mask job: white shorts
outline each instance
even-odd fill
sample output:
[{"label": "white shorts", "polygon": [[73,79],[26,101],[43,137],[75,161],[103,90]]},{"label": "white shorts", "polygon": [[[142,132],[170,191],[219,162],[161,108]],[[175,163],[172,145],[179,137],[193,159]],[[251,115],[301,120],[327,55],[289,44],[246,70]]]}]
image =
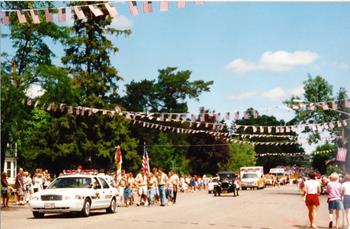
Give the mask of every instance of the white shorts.
[{"label": "white shorts", "polygon": [[147,186],[140,186],[138,190],[138,194],[141,195],[147,195]]}]

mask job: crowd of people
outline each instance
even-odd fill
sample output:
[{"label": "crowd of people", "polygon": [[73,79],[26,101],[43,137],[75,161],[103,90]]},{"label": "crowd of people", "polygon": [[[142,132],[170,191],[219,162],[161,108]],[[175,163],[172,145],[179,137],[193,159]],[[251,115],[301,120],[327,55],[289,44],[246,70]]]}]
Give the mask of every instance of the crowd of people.
[{"label": "crowd of people", "polygon": [[10,184],[8,180],[7,173],[4,171],[1,176],[1,185],[2,189],[1,192],[3,203],[3,207],[6,208],[10,206],[8,204],[10,195],[13,194],[16,196],[16,204],[21,205],[26,204],[30,199],[31,194],[42,190],[46,188],[51,182],[51,178],[50,174],[48,170],[36,169],[33,175],[28,172],[23,170],[23,168],[19,168],[18,173],[15,178],[14,184]]},{"label": "crowd of people", "polygon": [[327,199],[329,215],[329,221],[328,228],[332,228],[335,221],[335,228],[340,228],[340,212],[343,208],[345,212],[345,218],[349,229],[350,229],[350,174],[345,175],[344,179],[340,180],[340,176],[336,173],[332,173],[329,177],[318,177],[316,173],[311,172],[307,180],[303,181],[299,184],[305,199],[305,203],[308,209],[308,216],[311,228],[316,228],[316,215],[317,209],[320,204],[319,196],[322,191],[322,186],[326,186],[325,192],[328,194]]}]

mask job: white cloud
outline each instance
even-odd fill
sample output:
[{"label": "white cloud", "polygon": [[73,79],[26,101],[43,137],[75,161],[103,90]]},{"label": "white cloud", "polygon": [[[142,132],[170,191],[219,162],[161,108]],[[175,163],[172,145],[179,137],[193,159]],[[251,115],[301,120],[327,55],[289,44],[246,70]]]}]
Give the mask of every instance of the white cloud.
[{"label": "white cloud", "polygon": [[347,63],[333,63],[333,66],[337,68],[349,70],[350,68],[350,62],[349,64]]},{"label": "white cloud", "polygon": [[270,99],[275,100],[283,99],[294,95],[295,96],[299,96],[303,94],[304,93],[304,89],[302,85],[294,88],[286,89],[285,89],[278,87],[272,89],[262,93],[262,97],[263,96]]},{"label": "white cloud", "polygon": [[131,29],[133,26],[133,22],[125,16],[121,15],[117,15],[119,16],[114,17],[110,26],[111,28],[124,30],[125,29]]},{"label": "white cloud", "polygon": [[30,85],[27,89],[25,93],[26,93],[26,96],[33,99],[34,98],[42,96],[42,95],[47,91],[40,86],[41,85],[37,85],[31,84],[33,85]]},{"label": "white cloud", "polygon": [[233,95],[228,98],[231,100],[241,100],[250,98],[258,94],[256,93],[258,92],[245,92],[237,95]]},{"label": "white cloud", "polygon": [[272,99],[280,99],[286,96],[286,91],[283,89],[279,87],[277,87],[263,93],[261,94],[265,97]]},{"label": "white cloud", "polygon": [[239,58],[232,61],[226,66],[226,68],[235,72],[242,73],[253,71],[261,70],[278,71],[286,71],[291,69],[296,66],[309,64],[314,62],[319,58],[319,54],[309,51],[301,51],[289,52],[281,50],[274,52],[268,51],[263,53],[260,58],[259,62],[256,63]]}]

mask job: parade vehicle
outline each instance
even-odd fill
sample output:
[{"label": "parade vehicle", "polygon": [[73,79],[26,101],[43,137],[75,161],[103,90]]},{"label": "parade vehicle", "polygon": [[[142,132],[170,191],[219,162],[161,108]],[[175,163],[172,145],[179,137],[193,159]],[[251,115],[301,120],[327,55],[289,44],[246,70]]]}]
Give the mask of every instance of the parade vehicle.
[{"label": "parade vehicle", "polygon": [[216,177],[212,178],[208,184],[208,194],[211,194],[213,192],[215,184],[216,185],[218,185],[219,177]]},{"label": "parade vehicle", "polygon": [[214,185],[214,189],[213,190],[214,196],[220,196],[222,192],[223,193],[233,193],[235,197],[236,195],[236,188],[234,183],[236,178],[237,178],[237,174],[233,172],[229,171],[218,172],[218,177],[219,177],[217,185]]},{"label": "parade vehicle", "polygon": [[261,166],[251,166],[249,167],[242,167],[240,168],[241,186],[243,190],[248,189],[246,188],[255,189],[261,189],[265,188],[266,184],[263,176],[264,174],[263,167]]},{"label": "parade vehicle", "polygon": [[104,177],[94,175],[76,174],[72,175],[61,176],[57,178],[44,190],[33,194],[29,202],[29,205],[34,217],[39,218],[43,217],[46,213],[64,213],[77,212],[86,217],[90,216],[90,210],[97,210],[106,209],[106,213],[116,213],[117,203],[116,201],[118,193],[117,189],[109,185]]},{"label": "parade vehicle", "polygon": [[265,181],[265,184],[270,186],[274,186],[276,184],[276,180],[275,176],[268,174],[267,173],[264,177]]},{"label": "parade vehicle", "polygon": [[282,184],[287,184],[288,182],[288,177],[286,173],[284,168],[271,168],[269,172],[271,174],[275,176],[278,183],[284,185]]}]

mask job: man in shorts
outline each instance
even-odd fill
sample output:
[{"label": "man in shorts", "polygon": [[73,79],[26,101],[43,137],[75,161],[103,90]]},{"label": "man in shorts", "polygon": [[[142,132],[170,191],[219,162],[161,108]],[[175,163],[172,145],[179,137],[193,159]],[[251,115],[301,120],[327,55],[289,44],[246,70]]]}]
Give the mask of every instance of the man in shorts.
[{"label": "man in shorts", "polygon": [[138,200],[137,204],[138,206],[142,204],[147,205],[147,176],[144,170],[142,168],[139,173],[137,175],[135,179],[136,184],[137,182],[138,190]]}]

